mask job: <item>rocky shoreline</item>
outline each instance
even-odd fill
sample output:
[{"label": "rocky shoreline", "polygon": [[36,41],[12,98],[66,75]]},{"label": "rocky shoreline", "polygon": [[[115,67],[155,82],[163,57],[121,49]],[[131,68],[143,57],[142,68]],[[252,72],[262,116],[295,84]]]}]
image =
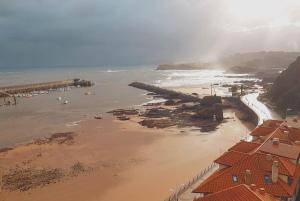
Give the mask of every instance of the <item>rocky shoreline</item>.
[{"label": "rocky shoreline", "polygon": [[[2,176],[2,189],[9,191],[28,191],[35,188],[45,186],[49,184],[56,183],[64,178],[69,177],[73,177],[91,170],[91,168],[87,167],[83,164],[79,162],[74,163],[71,167],[67,168],[54,168],[36,167],[31,165],[34,161],[44,156],[41,152],[37,152],[34,157],[29,160],[22,161],[22,164],[17,164],[13,167],[6,171]],[[76,134],[73,132],[66,132],[64,133],[55,133],[48,137],[36,139],[32,142],[13,148],[9,147],[0,149],[0,154],[5,154],[18,148],[24,147],[35,146],[39,146],[41,147],[46,145],[49,146],[57,144],[58,145],[72,145],[74,142]]]},{"label": "rocky shoreline", "polygon": [[[129,109],[118,109],[107,112],[112,114],[118,119],[124,121],[133,118],[138,119],[138,123],[143,126],[149,128],[166,128],[175,126],[179,128],[188,127],[196,127],[202,132],[207,132],[215,130],[222,123],[226,122],[226,118],[224,118],[223,111],[225,109],[235,109],[239,111],[239,118],[243,121],[251,121],[254,125],[257,124],[257,116],[251,111],[247,110],[238,97],[234,97],[208,96],[201,98],[196,94],[186,94],[172,90],[166,89],[143,83],[135,82],[128,85],[136,88],[148,91],[148,95],[155,97],[160,97],[165,99],[165,101],[158,103],[145,105],[140,109],[133,108]],[[249,82],[246,88],[255,88]]]}]

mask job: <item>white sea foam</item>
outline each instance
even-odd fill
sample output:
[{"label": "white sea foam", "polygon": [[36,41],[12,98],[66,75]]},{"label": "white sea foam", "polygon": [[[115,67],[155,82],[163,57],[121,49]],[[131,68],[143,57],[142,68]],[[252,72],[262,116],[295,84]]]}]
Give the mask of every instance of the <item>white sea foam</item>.
[{"label": "white sea foam", "polygon": [[160,98],[158,99],[153,99],[150,101],[143,103],[142,106],[144,106],[150,104],[155,104],[162,103],[166,102],[166,99]]},{"label": "white sea foam", "polygon": [[212,84],[230,84],[243,80],[251,81],[256,80],[255,78],[251,78],[250,75],[246,74],[225,74],[225,71],[221,70],[169,70],[163,72],[162,75],[164,79],[157,80],[156,79],[155,84],[161,87],[181,87],[202,86],[206,86]]},{"label": "white sea foam", "polygon": [[112,73],[125,72],[129,70],[113,70],[107,69],[109,70],[101,70],[96,72],[103,73]]},{"label": "white sea foam", "polygon": [[261,102],[257,100],[257,98],[259,95],[259,93],[251,93],[253,94],[248,94],[242,97],[242,101],[247,105],[256,113],[259,118],[259,122],[258,123],[259,125],[263,123],[264,120],[267,120],[272,119],[272,115],[270,111],[267,107],[267,106],[262,103]]},{"label": "white sea foam", "polygon": [[68,123],[65,125],[68,127],[78,126],[81,121],[76,121]]}]

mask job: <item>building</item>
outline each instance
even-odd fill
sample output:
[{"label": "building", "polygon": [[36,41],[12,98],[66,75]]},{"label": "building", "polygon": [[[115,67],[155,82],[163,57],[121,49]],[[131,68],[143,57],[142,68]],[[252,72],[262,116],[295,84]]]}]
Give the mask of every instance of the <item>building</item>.
[{"label": "building", "polygon": [[201,198],[196,199],[193,201],[280,201],[280,200],[265,192],[265,189],[261,188],[260,189],[258,188],[254,185],[249,186],[243,184],[228,188]]},{"label": "building", "polygon": [[[284,121],[275,121],[271,120],[266,122],[261,126],[257,128],[250,134],[253,138],[252,142],[241,141],[232,147],[215,161],[219,166],[219,169],[192,191],[203,197],[198,199],[199,201],[208,200],[213,196],[219,195],[221,193],[231,192],[240,188],[246,189],[240,186],[246,185],[246,188],[250,189],[247,193],[251,192],[257,195],[256,191],[250,186],[255,186],[255,189],[262,189],[274,199],[286,201],[295,200],[299,190],[300,166],[299,167],[300,142],[300,129],[288,127]],[[261,198],[259,200],[265,200]]]}]

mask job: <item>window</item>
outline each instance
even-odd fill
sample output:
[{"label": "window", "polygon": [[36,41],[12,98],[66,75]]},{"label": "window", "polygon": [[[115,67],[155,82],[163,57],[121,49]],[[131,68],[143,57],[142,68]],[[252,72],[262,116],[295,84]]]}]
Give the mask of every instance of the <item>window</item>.
[{"label": "window", "polygon": [[291,185],[292,185],[293,181],[294,180],[290,177],[288,177],[288,184]]},{"label": "window", "polygon": [[236,175],[232,175],[232,180],[234,183],[238,182],[238,177]]},{"label": "window", "polygon": [[265,185],[266,184],[271,184],[272,182],[272,181],[269,175],[265,175],[264,178]]}]

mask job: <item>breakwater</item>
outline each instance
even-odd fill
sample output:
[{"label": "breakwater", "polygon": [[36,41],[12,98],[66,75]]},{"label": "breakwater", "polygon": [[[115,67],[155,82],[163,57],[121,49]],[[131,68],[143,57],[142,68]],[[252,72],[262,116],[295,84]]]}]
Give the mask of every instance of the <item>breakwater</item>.
[{"label": "breakwater", "polygon": [[240,97],[225,97],[222,99],[226,99],[235,105],[236,105],[237,108],[244,113],[245,117],[242,119],[248,121],[252,123],[256,126],[259,124],[259,118],[260,118],[256,112],[250,108],[250,105],[243,102]]},{"label": "breakwater", "polygon": [[139,82],[134,82],[128,85],[139,89],[140,89],[155,93],[161,95],[163,98],[168,99],[178,99],[185,102],[201,102],[202,100],[202,99],[196,96],[191,95],[167,89],[162,88],[147,84]]},{"label": "breakwater", "polygon": [[28,84],[20,85],[8,86],[0,87],[0,97],[6,97],[11,96],[15,94],[22,93],[29,93],[34,91],[38,91],[54,89],[62,88],[66,87],[75,86],[86,87],[91,86],[94,84],[90,81],[89,81],[78,79],[75,79],[71,80],[66,80],[49,82],[39,83]]},{"label": "breakwater", "polygon": [[242,102],[252,111],[257,115],[257,125],[261,125],[265,120],[268,120],[273,119],[273,116],[270,110],[271,109],[268,109],[266,105],[265,105],[259,101],[257,99],[259,95],[258,93],[250,93],[252,94],[248,94],[242,97],[241,98],[241,102]]}]

